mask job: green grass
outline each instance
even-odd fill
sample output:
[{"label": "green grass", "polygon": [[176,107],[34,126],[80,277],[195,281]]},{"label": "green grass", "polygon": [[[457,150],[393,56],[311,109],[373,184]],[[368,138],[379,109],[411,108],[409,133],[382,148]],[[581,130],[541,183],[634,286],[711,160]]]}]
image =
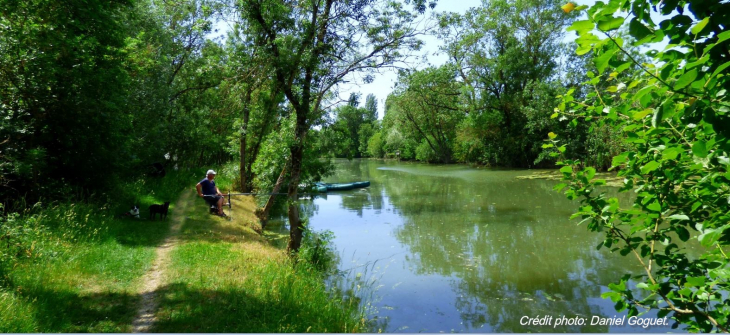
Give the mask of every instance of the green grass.
[{"label": "green grass", "polygon": [[[150,179],[122,185],[109,196],[98,196],[90,201],[42,204],[26,208],[16,206],[20,213],[0,217],[0,332],[129,332],[139,304],[143,276],[150,267],[155,256],[155,249],[167,235],[172,221],[146,220],[149,204],[171,201],[171,211],[177,200],[188,201],[177,245],[165,270],[165,283],[158,293],[160,305],[153,330],[159,332],[360,332],[368,330],[364,314],[354,299],[345,301],[325,287],[322,274],[306,266],[293,266],[281,248],[252,230],[259,225],[253,213],[255,205],[251,198],[235,198],[231,222],[208,214],[203,200],[191,196],[179,197],[181,191],[190,192],[203,175],[202,171],[175,172],[162,179]],[[142,220],[114,217],[128,210],[131,204],[139,204]],[[227,191],[234,178],[227,177],[224,171],[216,180],[222,191]]]},{"label": "green grass", "polygon": [[[170,230],[168,222],[146,220],[146,210],[150,204],[176,200],[183,186],[190,186],[192,173],[170,173],[167,178],[146,180],[120,186],[116,194],[101,201],[101,197],[87,201],[38,205],[24,210],[22,215],[4,218],[0,252],[3,256],[0,268],[0,332],[128,332],[140,298],[137,293],[142,275],[147,271],[154,257],[154,249]],[[140,206],[142,219],[116,219],[114,215],[124,213],[134,203]]]},{"label": "green grass", "polygon": [[172,251],[172,260],[167,272],[155,332],[255,332],[259,333],[276,332],[362,332],[368,330],[363,314],[356,301],[343,301],[326,288],[321,273],[304,266],[294,266],[281,250],[274,247],[252,229],[256,221],[251,213],[254,205],[253,198],[239,198],[234,200],[233,221],[228,221],[202,213],[196,206],[190,206],[180,236],[183,242]]}]

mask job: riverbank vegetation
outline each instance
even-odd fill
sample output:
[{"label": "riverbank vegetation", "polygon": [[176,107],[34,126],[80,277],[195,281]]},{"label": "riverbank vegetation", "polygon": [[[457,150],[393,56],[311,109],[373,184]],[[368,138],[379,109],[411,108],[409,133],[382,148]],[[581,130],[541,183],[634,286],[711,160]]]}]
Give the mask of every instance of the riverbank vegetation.
[{"label": "riverbank vegetation", "polygon": [[[145,220],[149,204],[171,201],[173,211],[178,196],[183,186],[190,182],[191,173],[174,172],[162,179],[133,182],[119,187],[127,192],[111,199],[74,199],[41,201],[31,206],[15,203],[12,211],[0,218],[2,239],[0,253],[0,332],[127,332],[136,313],[142,276],[148,269],[155,255],[154,249],[168,234],[169,226],[166,222]],[[128,211],[127,202],[140,205],[142,219],[116,218],[116,214]]]},{"label": "riverbank vegetation", "polygon": [[[172,202],[171,215],[167,220],[149,221],[144,210],[141,219],[116,217],[112,214],[127,209],[105,207],[101,201],[42,204],[2,219],[3,257],[0,266],[2,277],[0,292],[0,332],[129,332],[140,305],[143,275],[150,270],[157,247],[169,233],[171,224],[183,220],[177,244],[173,246],[170,264],[165,266],[163,284],[156,294],[161,297],[152,331],[163,332],[359,332],[371,330],[358,299],[344,299],[324,285],[324,271],[330,269],[318,267],[319,259],[327,258],[327,245],[305,243],[299,263],[287,257],[282,246],[276,247],[269,240],[278,240],[277,236],[263,237],[257,230],[260,225],[254,213],[256,205],[252,197],[233,199],[235,211],[228,213],[234,220],[228,221],[209,215],[188,186],[180,199]],[[148,204],[178,199],[184,185],[195,184],[203,170],[191,172],[173,172],[161,179],[127,185],[130,194],[138,194],[140,207],[146,209]],[[221,188],[230,188],[230,179],[224,177],[218,180]]]},{"label": "riverbank vegetation", "polygon": [[[636,195],[631,206],[621,206],[617,198],[598,190],[606,181],[594,176],[597,170],[563,154],[571,144],[555,133],[550,133],[548,147],[557,149],[553,155],[560,158],[565,182],[557,186],[570,199],[579,199],[582,206],[572,217],[581,219],[588,229],[605,235],[604,243],[597,245],[633,258],[646,272],[635,276],[628,274],[612,285],[603,296],[616,302],[617,311],[628,310],[628,315],[637,315],[651,309],[659,309],[659,318],[670,314],[675,321],[673,328],[683,323],[687,330],[697,332],[730,332],[729,268],[728,247],[730,243],[730,158],[730,102],[726,96],[730,85],[727,69],[730,65],[730,34],[726,27],[727,4],[719,2],[686,1],[663,3],[654,7],[643,1],[612,1],[607,4],[599,2],[588,9],[586,19],[573,23],[570,28],[579,35],[577,53],[591,53],[596,67],[585,84],[594,90],[586,95],[576,95],[574,90],[565,92],[554,116],[564,115],[578,123],[611,129],[616,133],[622,133],[629,145],[612,158],[611,169],[620,169],[619,176],[624,178],[622,192],[633,191]],[[642,62],[626,50],[630,42],[634,47],[645,46],[649,60]],[[662,50],[649,43],[669,39],[669,45]],[[618,31],[627,26],[630,39],[623,37]],[[690,239],[696,239],[702,247],[691,247]],[[658,20],[651,12],[658,12],[665,16]]]},{"label": "riverbank vegetation", "polygon": [[379,122],[370,122],[367,108],[359,109],[354,105],[357,116],[353,117],[353,108],[344,107],[334,111],[335,121],[320,132],[322,148],[329,148],[328,143],[340,143],[338,150],[322,150],[336,157],[357,157],[394,158],[427,162],[450,163],[455,162],[506,167],[525,167],[551,166],[555,161],[542,147],[545,134],[553,131],[571,143],[566,154],[605,171],[610,165],[611,158],[628,145],[623,135],[609,127],[580,125],[565,117],[550,118],[558,101],[555,97],[571,90],[578,90],[576,95],[585,94],[588,88],[580,84],[587,79],[586,73],[594,67],[588,55],[575,55],[570,44],[564,42],[568,28],[576,19],[576,15],[562,12],[559,1],[490,1],[463,14],[446,13],[436,16],[437,26],[433,32],[443,43],[440,51],[449,58],[444,65],[401,71],[395,88],[385,102],[384,118]]}]

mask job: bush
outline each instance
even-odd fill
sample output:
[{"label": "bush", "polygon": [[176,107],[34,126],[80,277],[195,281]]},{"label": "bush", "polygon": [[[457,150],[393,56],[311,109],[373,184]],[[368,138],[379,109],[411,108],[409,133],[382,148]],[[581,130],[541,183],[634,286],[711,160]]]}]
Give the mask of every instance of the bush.
[{"label": "bush", "polygon": [[372,157],[378,158],[382,158],[384,155],[384,145],[385,143],[382,138],[381,132],[377,132],[367,141],[367,150],[368,154]]},{"label": "bush", "polygon": [[436,154],[428,143],[424,139],[418,146],[415,151],[415,159],[424,162],[433,162],[439,160]]}]

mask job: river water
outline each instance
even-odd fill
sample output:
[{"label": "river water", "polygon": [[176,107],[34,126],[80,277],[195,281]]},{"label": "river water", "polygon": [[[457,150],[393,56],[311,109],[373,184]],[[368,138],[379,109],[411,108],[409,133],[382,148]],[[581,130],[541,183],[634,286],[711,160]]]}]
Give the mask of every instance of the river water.
[{"label": "river water", "polygon": [[[345,281],[369,302],[378,327],[385,332],[661,332],[677,331],[667,326],[640,327],[626,325],[628,318],[623,320],[624,326],[590,325],[598,317],[621,318],[627,314],[616,312],[610,300],[601,298],[609,283],[618,281],[624,273],[638,274],[641,270],[634,259],[596,249],[603,235],[587,231],[586,227],[568,219],[578,205],[551,189],[558,182],[545,180],[521,180],[514,177],[533,173],[528,170],[507,170],[479,169],[461,165],[435,165],[373,160],[337,160],[337,173],[325,181],[332,183],[370,180],[371,186],[364,189],[336,192],[301,202],[314,231],[332,230],[339,259],[339,268],[346,271]],[[551,317],[548,325],[526,325],[527,317]],[[556,325],[559,319],[585,320],[585,325]],[[647,313],[641,318],[655,318],[655,313]]]}]

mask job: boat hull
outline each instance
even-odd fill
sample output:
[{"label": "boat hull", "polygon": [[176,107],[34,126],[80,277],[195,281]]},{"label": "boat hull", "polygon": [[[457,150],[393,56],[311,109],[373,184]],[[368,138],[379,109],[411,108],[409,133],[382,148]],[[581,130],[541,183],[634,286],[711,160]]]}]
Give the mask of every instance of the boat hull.
[{"label": "boat hull", "polygon": [[362,182],[345,183],[333,184],[319,183],[315,184],[315,188],[318,192],[337,191],[342,191],[351,190],[357,188],[361,188],[370,186],[370,181],[360,181]]}]

